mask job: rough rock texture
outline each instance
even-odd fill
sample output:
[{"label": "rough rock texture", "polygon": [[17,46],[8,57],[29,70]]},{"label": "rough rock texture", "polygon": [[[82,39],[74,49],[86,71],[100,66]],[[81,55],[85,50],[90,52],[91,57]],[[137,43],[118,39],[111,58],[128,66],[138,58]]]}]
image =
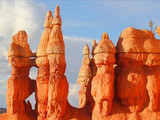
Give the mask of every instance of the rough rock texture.
[{"label": "rough rock texture", "polygon": [[[160,74],[159,76],[160,70],[159,62],[160,58],[160,41],[155,38],[152,32],[145,30],[140,30],[129,27],[124,30],[121,34],[121,35],[117,44],[117,56],[116,62],[117,60],[116,75],[115,73],[116,79],[116,95],[118,98],[121,104],[127,107],[131,113],[134,112],[138,112],[145,111],[146,107],[152,113],[153,111],[157,112],[159,110],[160,98],[160,80],[159,82]],[[142,117],[143,120],[143,113],[140,118]],[[154,113],[150,115],[152,116]],[[151,119],[151,117],[148,118]]]},{"label": "rough rock texture", "polygon": [[42,34],[39,46],[38,47],[36,55],[37,55],[36,64],[38,67],[38,74],[36,80],[36,111],[38,115],[37,119],[40,120],[42,120],[46,118],[47,116],[47,110],[48,98],[49,80],[49,61],[47,57],[48,56],[46,52],[47,52],[47,48],[51,31],[52,29],[52,21],[53,17],[52,16],[52,12],[50,11],[48,11],[46,17],[46,21],[45,19],[44,26],[45,28]]},{"label": "rough rock texture", "polygon": [[[67,99],[68,95],[68,83],[65,74],[66,67],[65,56],[65,45],[63,40],[63,36],[61,28],[62,22],[60,15],[60,10],[58,6],[56,6],[54,17],[53,19],[52,12],[48,10],[44,24],[45,29],[42,34],[39,46],[36,54],[31,51],[27,41],[28,37],[26,31],[20,31],[12,37],[13,41],[8,52],[8,59],[12,69],[11,76],[8,81],[6,98],[7,108],[7,113],[0,115],[0,120],[160,120],[160,45],[160,41],[155,38],[152,32],[145,30],[140,30],[130,27],[126,29],[122,32],[116,47],[115,48],[107,33],[103,33],[101,40],[98,45],[94,39],[92,46],[91,56],[91,60],[89,56],[91,53],[87,44],[84,46],[83,53],[84,56],[77,81],[80,84],[81,88],[79,92],[79,108],[76,108],[70,105]],[[38,72],[36,81],[29,78],[29,72],[31,67],[38,67]],[[35,91],[36,103],[35,110],[32,110],[31,102],[25,100]],[[158,27],[156,31],[160,36],[160,27]]]},{"label": "rough rock texture", "polygon": [[116,50],[112,42],[109,38],[107,33],[103,33],[101,40],[94,50],[94,58],[97,69],[96,75],[93,78],[91,84],[91,93],[95,102],[95,105],[93,109],[92,118],[94,120],[101,120],[105,119],[105,117],[111,113],[112,105],[114,94],[114,70],[113,65],[115,62],[115,56]]},{"label": "rough rock texture", "polygon": [[[13,42],[11,44],[10,48],[8,52],[8,58],[9,62],[11,65],[12,69],[11,76],[8,81],[7,86],[6,102],[7,104],[7,112],[10,116],[11,115],[18,112],[19,114],[24,113],[22,114],[29,112],[27,109],[28,103],[25,102],[25,99],[29,97],[35,90],[35,81],[30,79],[28,76],[29,76],[29,71],[32,65],[33,67],[35,64],[34,60],[32,60],[28,58],[34,56],[34,55],[31,51],[29,46],[27,40],[28,37],[26,32],[24,31],[20,31],[12,37]],[[32,109],[31,110],[32,112]]]},{"label": "rough rock texture", "polygon": [[89,48],[87,44],[85,44],[83,51],[84,59],[83,57],[82,65],[79,72],[79,79],[78,77],[77,81],[81,87],[80,91],[79,92],[79,107],[81,108],[85,106],[88,102],[90,102],[89,98],[87,98],[89,93],[87,92],[90,92],[86,89],[88,89],[89,82],[92,76],[91,72],[90,63],[90,57],[89,59],[90,52]]},{"label": "rough rock texture", "polygon": [[53,27],[51,31],[47,48],[47,51],[49,63],[49,69],[50,73],[49,77],[49,81],[48,100],[48,106],[47,104],[48,109],[47,116],[47,120],[60,119],[65,114],[67,107],[68,86],[68,84],[66,76],[64,75],[66,67],[65,56],[65,48],[63,39],[63,35],[61,29],[61,18],[59,14],[60,10],[58,6],[56,6],[55,12],[55,16],[53,20],[52,21]]}]

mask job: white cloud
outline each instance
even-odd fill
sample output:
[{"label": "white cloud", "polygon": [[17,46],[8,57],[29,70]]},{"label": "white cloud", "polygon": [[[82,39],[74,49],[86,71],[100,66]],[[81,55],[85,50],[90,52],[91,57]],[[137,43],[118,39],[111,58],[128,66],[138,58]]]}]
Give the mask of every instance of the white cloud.
[{"label": "white cloud", "polygon": [[78,96],[79,92],[78,94],[80,87],[80,85],[76,84],[70,84],[69,87],[69,97],[78,97]]},{"label": "white cloud", "polygon": [[63,38],[64,36],[64,40],[69,41],[75,42],[79,42],[92,43],[94,39],[86,38],[82,37],[70,36],[64,35]]},{"label": "white cloud", "polygon": [[71,104],[76,107],[78,107],[79,100],[77,99],[79,99],[79,95],[80,85],[79,86],[76,82],[75,84],[69,84],[69,92],[68,99]]},{"label": "white cloud", "polygon": [[[28,40],[31,46],[31,50],[32,49],[36,50],[40,40],[41,32],[43,29],[43,24],[46,14],[47,9],[45,8],[47,7],[42,4],[39,4],[37,3],[33,0],[25,0],[21,1],[17,0],[12,0],[14,1],[0,1],[0,17],[1,15],[0,22],[0,107],[6,107],[5,102],[5,98],[7,81],[9,77],[11,68],[8,62],[7,52],[12,41],[12,36],[20,30],[24,30],[27,32],[28,36]],[[30,76],[35,77],[34,70],[32,75]]]},{"label": "white cloud", "polygon": [[37,4],[35,1],[31,0],[25,0],[21,1],[17,0],[12,0],[14,1],[0,1],[0,17],[1,15],[0,23],[1,27],[0,28],[0,75],[3,74],[9,74],[8,68],[10,68],[8,64],[7,52],[12,41],[12,36],[20,30],[25,30],[28,34],[28,40],[32,49],[37,49],[38,43],[40,39],[41,32],[43,29],[43,24],[47,9],[46,8],[43,4]]}]

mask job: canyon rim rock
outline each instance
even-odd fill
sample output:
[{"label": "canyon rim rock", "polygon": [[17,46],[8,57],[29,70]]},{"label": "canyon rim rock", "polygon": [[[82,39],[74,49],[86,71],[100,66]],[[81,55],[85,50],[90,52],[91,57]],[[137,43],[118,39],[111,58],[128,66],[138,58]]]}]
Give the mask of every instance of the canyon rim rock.
[{"label": "canyon rim rock", "polygon": [[[7,113],[0,115],[0,120],[160,120],[160,45],[160,41],[154,37],[154,34],[150,31],[136,29],[132,27],[126,28],[120,35],[116,48],[110,39],[108,33],[103,33],[101,40],[97,45],[95,39],[92,44],[91,57],[89,48],[87,44],[84,46],[83,53],[84,57],[82,61],[82,65],[80,69],[77,81],[80,84],[81,88],[79,92],[79,108],[75,108],[69,103],[67,98],[68,96],[69,87],[67,79],[65,75],[66,66],[65,55],[65,45],[63,39],[63,34],[61,29],[62,23],[60,13],[60,9],[57,5],[55,11],[53,18],[51,11],[48,10],[44,24],[44,28],[36,54],[31,51],[28,42],[28,34],[23,30],[20,31],[12,37],[12,41],[8,53],[8,60],[12,68],[11,75],[8,80],[6,97],[7,109]],[[35,109],[33,111],[30,101],[25,101],[34,91],[35,93],[36,102]],[[31,66],[32,67],[37,67],[38,69],[36,80],[32,80],[29,76]],[[156,31],[159,35],[160,27],[159,26]]]},{"label": "canyon rim rock", "polygon": [[96,75],[93,78],[91,84],[91,94],[93,97],[95,104],[94,109],[93,107],[92,119],[95,120],[101,120],[105,119],[105,117],[111,113],[112,105],[114,94],[114,70],[113,65],[115,62],[115,56],[116,50],[114,45],[110,39],[107,33],[103,33],[101,40],[98,44],[94,50],[94,58],[97,69]]}]

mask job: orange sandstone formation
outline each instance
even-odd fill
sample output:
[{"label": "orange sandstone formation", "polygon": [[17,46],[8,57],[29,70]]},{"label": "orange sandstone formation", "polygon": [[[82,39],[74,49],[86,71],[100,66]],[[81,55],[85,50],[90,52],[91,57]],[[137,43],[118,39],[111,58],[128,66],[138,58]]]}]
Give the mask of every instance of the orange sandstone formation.
[{"label": "orange sandstone formation", "polygon": [[[27,41],[28,37],[26,32],[24,31],[20,31],[12,37],[13,41],[8,52],[9,63],[11,64],[12,69],[11,76],[8,81],[7,86],[6,102],[7,104],[7,113],[10,115],[12,115],[18,112],[19,114],[25,113],[28,111],[27,109],[29,105],[29,101],[26,105],[25,99],[29,97],[35,90],[35,81],[30,79],[28,76],[29,76],[29,71],[31,67],[35,65],[34,61],[28,58],[34,56],[34,55],[31,51]],[[18,117],[18,119],[22,119],[20,118]],[[29,107],[30,109],[32,108],[30,107]]]},{"label": "orange sandstone formation", "polygon": [[82,65],[79,72],[79,79],[78,77],[77,81],[81,86],[81,90],[79,92],[79,107],[81,108],[85,106],[86,102],[88,102],[87,97],[87,90],[88,84],[92,76],[91,73],[91,69],[89,65],[90,65],[90,57],[89,59],[90,52],[89,48],[87,44],[85,44],[83,51],[84,59],[83,57]]},{"label": "orange sandstone formation", "polygon": [[37,55],[36,64],[38,67],[38,74],[36,80],[36,111],[38,115],[38,120],[44,120],[47,116],[47,112],[48,96],[49,80],[49,61],[47,57],[47,48],[50,36],[50,35],[52,28],[52,21],[53,17],[52,16],[52,12],[50,11],[48,11],[46,17],[46,19],[44,25],[45,29],[42,34],[41,40],[37,50]]},{"label": "orange sandstone formation", "polygon": [[[79,93],[79,108],[76,108],[70,105],[67,99],[68,95],[68,82],[65,73],[66,68],[65,55],[65,45],[63,40],[63,36],[61,28],[62,22],[59,12],[61,11],[57,5],[56,7],[54,17],[54,19],[51,11],[48,10],[44,24],[45,29],[44,30],[36,54],[32,53],[32,52],[27,41],[28,37],[26,31],[20,31],[12,37],[13,41],[8,52],[8,59],[12,69],[11,76],[8,81],[6,98],[7,106],[7,113],[0,115],[0,120],[160,120],[160,45],[160,41],[156,39],[151,31],[144,30],[140,30],[130,27],[126,29],[122,32],[116,47],[115,48],[107,33],[103,33],[101,40],[98,45],[94,39],[92,46],[92,56],[90,60],[90,51],[87,43],[84,47],[83,52],[84,56],[77,81],[81,86]],[[29,71],[32,66],[38,67],[38,72],[36,81],[29,79]],[[35,110],[33,110],[30,102],[25,101],[35,90],[36,102]],[[160,27],[156,31],[160,36]]]},{"label": "orange sandstone formation", "polygon": [[157,33],[160,37],[160,25],[156,30]]},{"label": "orange sandstone formation", "polygon": [[59,14],[60,10],[58,6],[56,6],[55,12],[55,16],[52,21],[53,27],[51,31],[47,48],[47,53],[48,55],[50,76],[49,77],[49,81],[48,100],[48,106],[47,104],[48,109],[47,116],[47,120],[51,120],[55,119],[60,120],[62,116],[64,116],[65,113],[67,108],[67,104],[68,88],[68,84],[66,76],[64,75],[66,67],[65,56],[65,48],[63,39],[63,35],[61,29],[61,18]]},{"label": "orange sandstone formation", "polygon": [[159,63],[160,57],[159,55],[160,51],[160,46],[159,48],[160,43],[154,36],[152,32],[145,30],[138,30],[131,27],[129,27],[123,31],[118,42],[117,47],[117,71],[118,71],[116,75],[117,77],[117,89],[116,93],[122,104],[129,107],[131,113],[132,112],[137,112],[142,111],[147,106],[150,111],[157,111],[158,107],[158,101],[160,97],[159,91],[160,89],[160,83],[159,79],[160,77],[159,73],[160,69]]},{"label": "orange sandstone formation", "polygon": [[93,109],[92,118],[94,120],[101,120],[105,119],[105,117],[111,113],[112,105],[114,94],[114,70],[113,65],[115,62],[115,56],[116,50],[114,46],[107,33],[103,33],[101,40],[94,50],[94,56],[95,62],[97,69],[96,75],[93,77],[91,85],[91,93],[95,102],[95,105]]}]

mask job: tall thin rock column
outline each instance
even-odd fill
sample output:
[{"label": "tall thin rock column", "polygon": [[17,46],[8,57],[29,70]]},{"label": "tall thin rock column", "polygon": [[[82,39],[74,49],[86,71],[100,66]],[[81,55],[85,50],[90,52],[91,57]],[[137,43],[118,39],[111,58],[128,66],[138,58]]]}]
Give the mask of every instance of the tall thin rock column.
[{"label": "tall thin rock column", "polygon": [[[26,32],[24,31],[20,31],[12,37],[13,42],[11,43],[10,48],[8,52],[8,58],[12,68],[11,76],[8,81],[7,86],[6,102],[7,104],[7,113],[9,114],[20,113],[24,113],[27,111],[26,108],[28,106],[25,101],[25,99],[29,97],[35,90],[35,81],[30,79],[29,77],[29,73],[30,67],[32,67],[34,65],[33,61],[28,58],[34,56],[29,46],[27,41],[28,37]],[[30,104],[29,101],[28,104]]]},{"label": "tall thin rock column", "polygon": [[82,63],[82,65],[79,72],[79,79],[78,77],[77,81],[81,86],[81,88],[79,92],[79,106],[80,108],[84,107],[87,101],[87,91],[88,83],[92,76],[91,73],[91,69],[89,65],[90,65],[90,60],[89,56],[90,52],[88,45],[87,44],[84,46],[83,53],[84,57]]},{"label": "tall thin rock column", "polygon": [[96,75],[93,78],[91,84],[91,93],[95,102],[95,105],[93,109],[92,119],[95,120],[104,120],[106,116],[110,114],[111,112],[112,105],[114,94],[114,70],[113,65],[115,62],[115,56],[116,50],[112,42],[109,38],[107,33],[103,33],[102,38],[98,45],[97,46],[94,50],[94,56],[95,62],[97,69]]},{"label": "tall thin rock column", "polygon": [[52,12],[50,11],[48,11],[46,17],[46,19],[44,25],[45,29],[42,34],[40,43],[37,50],[37,55],[36,64],[38,67],[38,74],[36,80],[36,102],[37,100],[36,107],[36,111],[38,115],[38,120],[44,120],[47,116],[47,111],[48,95],[49,78],[49,63],[46,51],[47,51],[47,48],[51,31],[52,29],[52,21],[53,17],[52,16]]},{"label": "tall thin rock column", "polygon": [[63,39],[63,35],[61,29],[61,24],[62,26],[61,19],[61,18],[59,14],[60,10],[58,6],[56,6],[54,19],[52,21],[53,27],[51,32],[47,49],[48,58],[49,62],[50,73],[49,82],[48,101],[48,110],[47,114],[48,120],[59,120],[65,114],[67,106],[68,86],[68,84],[66,76],[64,74],[66,69],[65,54],[65,48]]}]

